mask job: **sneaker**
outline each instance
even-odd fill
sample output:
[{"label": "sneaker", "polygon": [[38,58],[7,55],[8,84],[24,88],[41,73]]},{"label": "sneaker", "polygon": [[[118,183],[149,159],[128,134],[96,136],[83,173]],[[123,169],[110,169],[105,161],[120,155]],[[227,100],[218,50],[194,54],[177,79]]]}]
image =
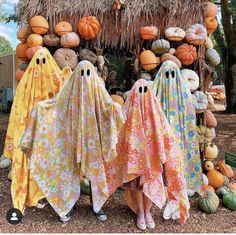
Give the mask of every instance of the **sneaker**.
[{"label": "sneaker", "polygon": [[144,213],[138,213],[137,216],[137,227],[141,230],[145,230],[146,228],[146,223]]},{"label": "sneaker", "polygon": [[75,210],[75,205],[65,216],[61,216],[60,219],[61,222],[68,222],[70,219],[72,215]]},{"label": "sneaker", "polygon": [[155,229],[155,224],[152,213],[148,212],[145,214],[146,224],[147,228],[153,229],[154,227]]},{"label": "sneaker", "polygon": [[107,220],[107,217],[105,213],[101,208],[98,213],[94,212],[96,216],[99,220],[103,222]]},{"label": "sneaker", "polygon": [[38,209],[43,209],[45,207],[46,203],[46,199],[44,198],[40,200],[39,200],[36,206]]}]

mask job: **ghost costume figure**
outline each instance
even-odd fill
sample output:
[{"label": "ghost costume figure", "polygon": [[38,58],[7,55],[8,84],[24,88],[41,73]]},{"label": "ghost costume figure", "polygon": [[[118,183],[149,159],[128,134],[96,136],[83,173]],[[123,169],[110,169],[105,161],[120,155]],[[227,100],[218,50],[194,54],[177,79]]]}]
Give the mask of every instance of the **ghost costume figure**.
[{"label": "ghost costume figure", "polygon": [[91,185],[93,204],[93,211],[98,212],[108,198],[116,189],[120,183],[120,177],[115,177],[120,171],[119,164],[116,164],[117,157],[116,150],[116,145],[118,141],[118,133],[124,121],[123,113],[121,106],[113,101],[98,76],[93,65],[88,61],[81,61],[74,71],[70,79],[65,83],[57,97],[55,102],[41,102],[36,106],[31,115],[30,120],[21,143],[24,150],[31,152],[30,161],[30,171],[42,191],[45,195],[48,201],[60,217],[65,217],[71,210],[80,196],[80,181],[84,175],[91,181]]},{"label": "ghost costume figure", "polygon": [[181,75],[180,69],[174,62],[170,61],[165,61],[162,65],[155,78],[153,88],[156,95],[169,122],[173,132],[182,151],[180,158],[184,162],[185,168],[185,176],[187,183],[188,190],[199,191],[201,187],[202,183],[202,174],[200,157],[196,121],[195,108],[194,108],[191,94],[187,86],[186,81]]}]

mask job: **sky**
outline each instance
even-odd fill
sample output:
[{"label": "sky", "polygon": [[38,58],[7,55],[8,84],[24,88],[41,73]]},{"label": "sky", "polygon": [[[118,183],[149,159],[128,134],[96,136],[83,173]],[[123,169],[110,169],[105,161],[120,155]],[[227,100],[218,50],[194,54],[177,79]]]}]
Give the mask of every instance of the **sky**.
[{"label": "sky", "polygon": [[[0,34],[9,40],[13,48],[14,50],[19,41],[18,40],[16,37],[17,28],[17,24],[12,22],[11,22],[7,24],[3,23],[0,23]],[[6,4],[2,4],[1,8],[9,14],[13,14],[14,12],[14,4],[16,4],[18,0],[6,0]]]}]

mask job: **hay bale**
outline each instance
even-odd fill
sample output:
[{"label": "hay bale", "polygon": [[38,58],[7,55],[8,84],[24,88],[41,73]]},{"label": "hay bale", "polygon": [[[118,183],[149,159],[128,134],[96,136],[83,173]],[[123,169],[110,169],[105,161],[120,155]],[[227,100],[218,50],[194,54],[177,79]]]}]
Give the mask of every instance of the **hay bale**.
[{"label": "hay bale", "polygon": [[79,58],[82,60],[86,60],[90,61],[93,65],[95,65],[97,61],[97,55],[95,53],[90,50],[84,48],[84,49],[81,50],[79,54]]},{"label": "hay bale", "polygon": [[56,51],[53,56],[55,60],[60,68],[61,69],[68,66],[69,67],[73,70],[75,69],[78,63],[78,57],[74,50],[66,48],[61,48],[57,50]]}]

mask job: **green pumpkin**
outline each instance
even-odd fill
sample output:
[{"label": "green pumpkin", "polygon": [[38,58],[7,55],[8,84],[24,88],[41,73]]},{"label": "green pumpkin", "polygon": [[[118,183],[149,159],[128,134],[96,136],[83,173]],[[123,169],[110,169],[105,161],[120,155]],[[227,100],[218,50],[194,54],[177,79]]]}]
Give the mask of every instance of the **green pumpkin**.
[{"label": "green pumpkin", "polygon": [[209,191],[205,191],[204,194],[199,196],[198,201],[198,205],[199,207],[202,211],[211,214],[209,213],[214,213],[218,209],[219,203],[219,199],[217,195],[213,192]]},{"label": "green pumpkin", "polygon": [[82,193],[86,195],[90,195],[91,193],[91,189],[89,180],[85,178],[83,178],[80,183],[80,189]]},{"label": "green pumpkin", "polygon": [[22,62],[19,67],[21,69],[19,70],[25,71],[27,69],[28,65],[28,63],[26,62]]},{"label": "green pumpkin", "polygon": [[226,186],[222,186],[216,190],[216,195],[217,193],[218,197],[222,198],[223,196],[227,191],[227,187]]},{"label": "green pumpkin", "polygon": [[230,190],[226,190],[225,192],[224,190],[223,197],[223,204],[229,209],[236,211],[236,193]]}]

